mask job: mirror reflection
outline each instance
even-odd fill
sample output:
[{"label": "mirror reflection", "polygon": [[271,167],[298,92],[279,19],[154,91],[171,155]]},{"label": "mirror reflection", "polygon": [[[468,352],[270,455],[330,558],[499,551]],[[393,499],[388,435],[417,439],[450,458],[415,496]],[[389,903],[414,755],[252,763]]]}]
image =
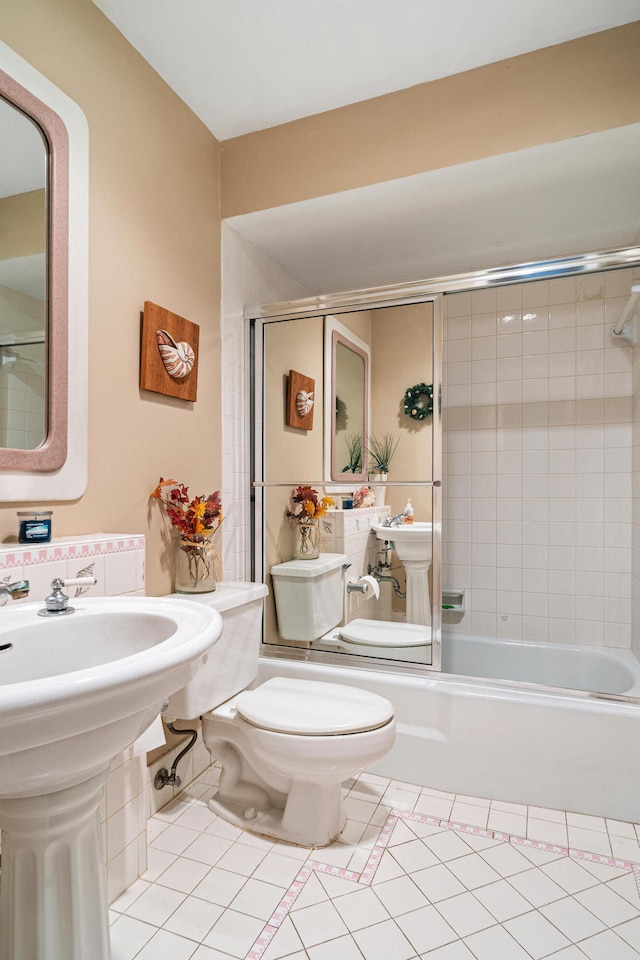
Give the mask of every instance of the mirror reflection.
[{"label": "mirror reflection", "polygon": [[[330,468],[327,477],[337,481],[344,476],[345,481],[366,481],[367,435],[369,417],[370,355],[370,345],[334,317],[325,317],[325,388],[326,392],[325,429],[329,431],[329,436],[325,438],[325,455]],[[357,322],[353,313],[350,317],[352,326]]]},{"label": "mirror reflection", "polygon": [[[432,517],[432,415],[412,416],[405,411],[405,394],[414,384],[433,384],[433,305],[429,302],[341,314],[339,322],[346,332],[326,351],[326,321],[335,318],[306,317],[263,324],[264,420],[264,479],[268,485],[264,491],[264,572],[270,591],[265,620],[265,643],[358,656],[431,664],[432,606],[430,569],[433,552]],[[292,368],[315,381],[315,417],[311,431],[286,425],[287,379]],[[362,432],[361,474],[343,470],[350,453],[345,437]],[[386,445],[391,452],[384,473],[370,452]],[[350,414],[345,430],[340,423],[341,400]]]},{"label": "mirror reflection", "polygon": [[48,154],[41,131],[31,119],[0,97],[0,267],[0,447],[29,450],[38,448],[46,439],[46,349],[45,334],[47,322],[46,291],[47,200],[46,189]]}]

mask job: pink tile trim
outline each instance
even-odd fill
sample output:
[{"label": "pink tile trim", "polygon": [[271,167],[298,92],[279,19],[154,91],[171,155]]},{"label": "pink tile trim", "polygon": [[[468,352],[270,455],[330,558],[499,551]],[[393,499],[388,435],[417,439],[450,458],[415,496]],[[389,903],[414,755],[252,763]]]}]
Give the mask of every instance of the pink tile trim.
[{"label": "pink tile trim", "polygon": [[246,960],[258,960],[263,954],[277,931],[277,928],[267,925],[255,942],[247,956]]},{"label": "pink tile trim", "polygon": [[0,550],[0,570],[20,566],[32,566],[40,563],[58,560],[81,558],[126,552],[144,549],[145,543],[144,537],[118,537],[114,535],[113,539],[105,540],[59,543],[54,542],[47,547],[18,549],[14,552],[3,554]]},{"label": "pink tile trim", "polygon": [[312,873],[318,872],[357,882],[365,887],[371,884],[398,820],[404,820],[423,823],[460,833],[482,837],[566,856],[574,859],[588,861],[618,868],[633,872],[640,894],[640,865],[580,850],[555,845],[436,818],[409,811],[393,809],[388,816],[362,873],[336,867],[311,858],[306,861],[247,955],[246,960],[259,960],[283,922]]},{"label": "pink tile trim", "polygon": [[561,855],[575,855],[575,851],[570,853],[569,848],[515,836],[511,836],[499,834],[499,839],[503,839],[512,844],[526,846],[531,848],[553,853],[557,853]]}]

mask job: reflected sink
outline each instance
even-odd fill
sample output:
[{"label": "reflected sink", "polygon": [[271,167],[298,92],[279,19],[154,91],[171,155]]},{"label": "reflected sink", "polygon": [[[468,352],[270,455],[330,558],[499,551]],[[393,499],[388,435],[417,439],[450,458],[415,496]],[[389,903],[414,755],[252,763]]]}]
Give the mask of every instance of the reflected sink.
[{"label": "reflected sink", "polygon": [[432,522],[414,521],[414,523],[391,527],[376,523],[371,525],[378,539],[390,543],[403,565],[406,578],[406,619],[408,623],[431,625],[431,613],[429,593],[428,574],[432,559]]},{"label": "reflected sink", "polygon": [[108,960],[110,951],[99,807],[111,761],[150,725],[168,697],[189,682],[197,665],[204,661],[223,630],[220,615],[209,606],[172,598],[121,597],[74,600],[75,612],[61,618],[37,616],[43,603],[9,605],[0,610],[0,825],[2,832],[2,885],[0,889],[0,958],[76,959]]},{"label": "reflected sink", "polygon": [[375,532],[377,538],[391,543],[401,561],[426,561],[431,562],[432,556],[432,523],[424,521],[415,521],[411,524],[404,524],[400,526],[386,527],[379,523],[372,524],[372,528]]}]

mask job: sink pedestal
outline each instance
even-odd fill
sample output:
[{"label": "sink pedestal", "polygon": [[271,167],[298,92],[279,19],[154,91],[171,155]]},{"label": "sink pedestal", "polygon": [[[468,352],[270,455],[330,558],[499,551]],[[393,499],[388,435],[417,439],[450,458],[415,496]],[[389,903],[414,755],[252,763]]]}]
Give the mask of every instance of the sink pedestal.
[{"label": "sink pedestal", "polygon": [[99,807],[108,769],[103,773],[75,786],[41,796],[22,798],[0,798],[0,828],[2,832],[2,882],[0,896],[0,960],[110,960],[110,946]]},{"label": "sink pedestal", "polygon": [[409,560],[405,559],[403,563],[406,579],[406,622],[431,626],[431,613],[428,580],[429,571],[431,564],[431,560]]},{"label": "sink pedestal", "polygon": [[404,566],[406,579],[406,622],[410,623],[431,626],[431,611],[428,575],[432,560],[432,545],[433,529],[430,521],[417,521],[412,524],[406,524],[391,527],[373,523],[372,528],[378,540],[389,543]]},{"label": "sink pedestal", "polygon": [[53,619],[38,615],[43,603],[16,604],[3,608],[0,624],[2,675],[0,706],[0,828],[3,832],[3,872],[0,896],[0,960],[109,960],[110,948],[99,807],[111,760],[137,739],[159,713],[166,698],[190,682],[196,665],[206,658],[223,630],[220,614],[211,607],[182,600],[139,597],[81,598],[71,616]]}]

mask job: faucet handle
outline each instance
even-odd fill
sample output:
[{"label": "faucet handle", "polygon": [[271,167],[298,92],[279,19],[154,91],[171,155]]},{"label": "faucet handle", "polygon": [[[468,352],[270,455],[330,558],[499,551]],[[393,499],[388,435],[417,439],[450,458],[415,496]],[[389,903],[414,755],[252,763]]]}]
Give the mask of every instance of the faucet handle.
[{"label": "faucet handle", "polygon": [[97,579],[92,576],[88,576],[84,577],[78,577],[65,579],[61,582],[64,587],[82,586],[91,586],[97,584]]},{"label": "faucet handle", "polygon": [[98,581],[93,577],[64,578],[53,578],[51,585],[51,594],[45,598],[45,607],[37,612],[39,616],[48,616],[63,615],[72,613],[75,608],[68,606],[69,597],[63,591],[63,587],[90,585],[95,585]]}]

